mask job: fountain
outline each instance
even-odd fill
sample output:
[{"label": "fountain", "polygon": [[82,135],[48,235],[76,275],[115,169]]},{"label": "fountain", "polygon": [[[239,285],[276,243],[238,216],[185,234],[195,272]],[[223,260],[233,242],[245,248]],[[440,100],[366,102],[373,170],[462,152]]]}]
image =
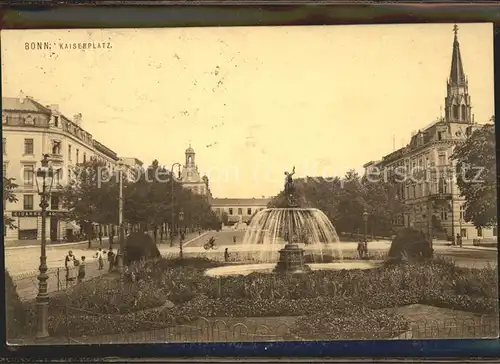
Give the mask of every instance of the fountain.
[{"label": "fountain", "polygon": [[248,274],[254,272],[284,274],[298,274],[320,269],[366,269],[373,268],[375,264],[365,261],[361,262],[357,261],[342,262],[342,255],[339,238],[334,227],[328,218],[320,209],[303,207],[304,203],[295,192],[292,176],[295,172],[295,166],[292,173],[285,172],[286,177],[284,201],[279,204],[280,208],[268,208],[257,212],[251,221],[244,235],[241,252],[248,252],[250,260],[257,264],[238,265],[218,267],[207,270],[206,274],[210,276],[221,276],[239,274]]},{"label": "fountain", "polygon": [[322,259],[326,250],[331,253],[336,250],[340,254],[340,249],[335,249],[339,239],[334,227],[322,211],[311,208],[303,208],[299,206],[299,200],[296,195],[292,176],[295,172],[295,166],[291,173],[284,172],[286,176],[285,189],[285,200],[282,208],[271,208],[258,212],[252,220],[243,240],[243,244],[251,246],[253,251],[253,258],[261,262],[274,262],[278,261],[274,269],[274,273],[302,273],[311,270],[306,263],[304,255],[306,246],[312,254],[312,261],[314,261],[314,255],[318,253]]}]

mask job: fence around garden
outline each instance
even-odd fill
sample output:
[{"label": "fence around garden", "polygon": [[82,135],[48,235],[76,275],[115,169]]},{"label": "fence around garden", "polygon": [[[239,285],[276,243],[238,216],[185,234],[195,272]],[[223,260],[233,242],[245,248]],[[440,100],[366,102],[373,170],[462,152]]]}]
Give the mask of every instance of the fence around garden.
[{"label": "fence around garden", "polygon": [[[28,301],[36,298],[39,287],[38,277],[40,273],[37,271],[26,273],[14,276],[12,278],[19,296],[22,301]],[[71,283],[66,280],[67,269],[63,267],[48,269],[46,273],[48,277],[47,284],[47,289],[48,293],[60,292],[67,289]],[[78,272],[78,267],[70,267],[69,269],[74,277],[76,277]]]},{"label": "fence around garden", "polygon": [[[150,331],[96,336],[92,337],[78,337],[77,333],[68,333],[66,344],[115,344],[138,343],[170,343],[251,342],[296,341],[327,340],[368,340],[387,339],[400,340],[423,339],[458,339],[489,338],[498,337],[498,321],[479,317],[474,319],[455,318],[440,320],[431,320],[409,321],[409,327],[407,331],[395,334],[391,332],[357,332],[349,331],[341,332],[334,336],[328,334],[316,333],[312,337],[302,338],[293,334],[289,323],[283,322],[264,324],[255,323],[245,319],[234,318],[230,319],[210,318],[199,317],[195,320],[187,323]],[[83,314],[82,310],[70,308],[66,314],[76,313]]]}]

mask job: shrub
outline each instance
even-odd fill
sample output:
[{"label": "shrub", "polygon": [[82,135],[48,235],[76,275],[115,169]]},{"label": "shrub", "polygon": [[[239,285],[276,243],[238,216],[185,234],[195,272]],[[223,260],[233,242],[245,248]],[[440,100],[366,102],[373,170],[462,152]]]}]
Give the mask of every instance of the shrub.
[{"label": "shrub", "polygon": [[387,339],[394,338],[409,330],[409,324],[402,316],[386,311],[376,311],[355,306],[346,313],[332,309],[306,317],[301,318],[295,322],[291,329],[291,333],[298,339],[307,340],[334,340],[365,339]]},{"label": "shrub", "polygon": [[388,255],[389,259],[395,261],[400,261],[405,260],[410,261],[421,260],[431,258],[433,253],[432,244],[421,231],[411,228],[406,228],[398,231],[392,242]]},{"label": "shrub", "polygon": [[6,333],[7,339],[13,339],[22,336],[25,332],[24,328],[25,328],[27,318],[22,303],[16,290],[16,287],[8,271],[5,269],[5,277],[6,321]]},{"label": "shrub", "polygon": [[154,241],[152,237],[145,233],[137,232],[132,232],[127,238],[125,248],[124,258],[124,262],[127,266],[133,262],[139,261],[143,259],[147,260],[157,258],[161,256],[157,246]]}]

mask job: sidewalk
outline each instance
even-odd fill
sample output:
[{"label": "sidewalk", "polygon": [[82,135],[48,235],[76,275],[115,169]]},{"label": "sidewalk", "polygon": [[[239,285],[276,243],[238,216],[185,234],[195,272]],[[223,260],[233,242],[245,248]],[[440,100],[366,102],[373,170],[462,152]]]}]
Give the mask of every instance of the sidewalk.
[{"label": "sidewalk", "polygon": [[[20,298],[23,301],[31,300],[36,298],[38,291],[38,281],[37,276],[28,276],[21,278],[17,278],[13,277],[14,283]],[[51,293],[63,291],[66,289],[66,269],[63,267],[58,267],[48,272],[47,290],[49,294]],[[107,261],[105,261],[104,268],[103,270],[99,270],[97,260],[89,260],[86,264],[86,272],[85,281],[91,279],[98,277],[107,273],[109,266]],[[78,267],[73,267],[74,270],[78,271]],[[72,283],[72,285],[76,284],[76,281]]]},{"label": "sidewalk", "polygon": [[[48,292],[51,293],[61,291],[66,289],[66,271],[64,267],[64,260],[65,254],[52,254],[53,251],[48,251],[48,259],[47,263],[50,268],[47,273],[49,277],[48,282]],[[17,271],[13,269],[9,269],[21,300],[30,300],[36,297],[38,290],[38,272],[33,270],[28,272]],[[98,263],[95,254],[97,247],[94,247],[88,250],[85,244],[85,249],[73,249],[73,252],[78,259],[82,254],[86,256],[86,280],[98,277],[108,272],[109,265],[106,258],[103,270],[98,270]],[[162,255],[167,250],[172,250],[172,252],[178,252],[178,239],[172,248],[165,242],[157,245]],[[200,235],[196,232],[187,234],[183,246],[203,237],[208,233],[206,232]],[[25,266],[28,262],[22,261],[17,262],[19,266]],[[107,251],[107,245],[102,247]],[[73,268],[78,270],[78,267]]]},{"label": "sidewalk", "polygon": [[[25,249],[30,248],[39,248],[41,244],[41,240],[15,240],[13,241],[4,241],[5,246],[5,250]],[[87,240],[83,241],[66,243],[62,243],[47,241],[47,248],[52,248],[67,247],[85,245],[85,247],[88,246],[88,241]],[[92,248],[98,248],[99,244],[98,240],[92,240]],[[103,245],[104,249],[104,243],[109,241],[109,237],[102,237]],[[118,239],[115,237],[115,241]]]}]

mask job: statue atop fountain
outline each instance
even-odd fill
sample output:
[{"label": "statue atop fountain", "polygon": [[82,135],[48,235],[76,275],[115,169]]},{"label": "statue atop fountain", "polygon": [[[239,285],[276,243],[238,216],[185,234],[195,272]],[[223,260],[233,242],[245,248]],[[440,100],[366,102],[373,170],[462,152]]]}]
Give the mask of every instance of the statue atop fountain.
[{"label": "statue atop fountain", "polygon": [[296,202],[294,196],[295,189],[294,188],[293,176],[295,173],[295,166],[294,166],[291,173],[290,173],[286,171],[284,172],[285,176],[285,183],[284,190],[287,200],[288,204],[291,208],[296,206]]},{"label": "statue atop fountain", "polygon": [[297,207],[294,194],[295,190],[293,180],[293,176],[295,173],[295,166],[294,166],[291,173],[285,172],[285,193],[287,200],[288,209],[290,213],[286,214],[285,224],[287,231],[285,235],[286,237],[286,244],[284,248],[279,251],[280,256],[276,266],[273,272],[280,273],[302,273],[310,271],[310,268],[304,263],[304,249],[301,249],[298,244],[298,233],[295,219],[293,214],[294,210],[298,210]]}]

